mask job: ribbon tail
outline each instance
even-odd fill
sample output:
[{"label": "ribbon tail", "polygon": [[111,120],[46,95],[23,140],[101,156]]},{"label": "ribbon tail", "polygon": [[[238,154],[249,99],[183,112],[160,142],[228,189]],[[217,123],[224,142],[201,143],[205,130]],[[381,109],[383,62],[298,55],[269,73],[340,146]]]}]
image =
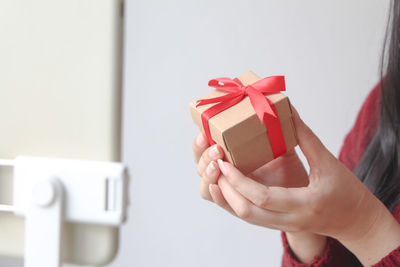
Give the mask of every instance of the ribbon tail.
[{"label": "ribbon tail", "polygon": [[285,83],[285,77],[283,76],[270,76],[272,77],[267,77],[260,80],[252,84],[251,86],[262,93],[266,94],[267,93],[278,93],[286,90]]},{"label": "ribbon tail", "polygon": [[288,151],[287,150],[284,138],[281,124],[279,118],[274,118],[270,116],[265,116],[264,120],[266,127],[267,133],[270,143],[274,158],[276,158],[286,153]]},{"label": "ribbon tail", "polygon": [[251,103],[261,123],[265,123],[266,130],[270,143],[274,158],[276,158],[286,153],[286,146],[281,125],[280,120],[278,116],[276,108],[273,102],[262,94],[261,92],[253,88],[248,88],[248,91]]},{"label": "ribbon tail", "polygon": [[273,111],[274,115],[269,114],[265,114],[264,119],[268,136],[270,141],[271,147],[274,157],[275,158],[279,157],[287,152],[287,150],[280,120],[278,116],[276,108],[273,102],[267,98],[266,99],[270,107]]},{"label": "ribbon tail", "polygon": [[240,92],[233,92],[235,93],[231,93],[218,97],[206,99],[201,99],[197,101],[197,103],[196,107],[205,105],[209,104],[222,102],[227,101],[240,95],[242,93]]},{"label": "ribbon tail", "polygon": [[265,115],[269,116],[267,115],[277,118],[278,116],[276,112],[277,111],[272,108],[274,105],[272,101],[271,101],[267,98],[259,91],[251,87],[250,87],[246,90],[248,90],[248,94],[252,105],[261,123],[263,123]]}]

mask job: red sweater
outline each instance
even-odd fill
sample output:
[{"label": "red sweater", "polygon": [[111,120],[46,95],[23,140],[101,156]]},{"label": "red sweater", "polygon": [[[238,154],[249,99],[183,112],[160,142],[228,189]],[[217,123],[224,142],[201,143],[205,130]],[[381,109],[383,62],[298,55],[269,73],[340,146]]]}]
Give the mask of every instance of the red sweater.
[{"label": "red sweater", "polygon": [[[380,98],[380,91],[378,85],[370,93],[363,105],[357,117],[355,124],[346,137],[339,156],[339,160],[351,170],[353,170],[362,156],[366,148],[376,132],[377,126],[379,120]],[[282,267],[304,267],[308,266],[319,267],[343,267],[362,266],[355,256],[339,242],[332,238],[328,238],[327,245],[325,250],[322,256],[316,256],[313,261],[309,264],[300,263],[295,257],[288,244],[285,233],[282,233],[284,252],[282,262]],[[379,267],[400,266],[400,247],[398,247],[375,264],[374,267]],[[400,204],[391,212],[395,218],[400,222]]]}]

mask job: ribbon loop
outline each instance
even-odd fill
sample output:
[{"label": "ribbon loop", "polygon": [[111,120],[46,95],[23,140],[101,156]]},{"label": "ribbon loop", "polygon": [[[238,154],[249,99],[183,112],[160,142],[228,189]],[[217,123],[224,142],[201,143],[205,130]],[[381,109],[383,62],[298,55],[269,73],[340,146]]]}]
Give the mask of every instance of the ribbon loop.
[{"label": "ribbon loop", "polygon": [[221,77],[223,78],[218,78],[210,80],[208,84],[209,86],[217,89],[222,91],[229,92],[237,92],[237,90],[239,90],[242,85],[238,83],[236,81],[226,77]]}]

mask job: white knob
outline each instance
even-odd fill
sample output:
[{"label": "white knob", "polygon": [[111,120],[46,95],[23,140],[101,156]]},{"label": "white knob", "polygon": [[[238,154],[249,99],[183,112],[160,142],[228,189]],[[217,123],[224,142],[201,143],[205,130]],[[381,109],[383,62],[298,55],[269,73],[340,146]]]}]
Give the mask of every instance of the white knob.
[{"label": "white knob", "polygon": [[44,181],[42,181],[36,184],[33,188],[33,200],[35,204],[41,207],[47,207],[51,205],[55,197],[55,189],[53,184],[48,180]]}]

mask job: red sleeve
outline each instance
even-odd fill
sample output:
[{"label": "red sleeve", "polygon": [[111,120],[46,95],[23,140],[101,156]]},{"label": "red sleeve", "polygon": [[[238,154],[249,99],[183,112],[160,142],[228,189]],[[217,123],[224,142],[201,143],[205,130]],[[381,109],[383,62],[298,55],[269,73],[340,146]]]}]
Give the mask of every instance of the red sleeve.
[{"label": "red sleeve", "polygon": [[[355,123],[353,127],[346,137],[340,152],[339,160],[351,170],[355,168],[376,130],[379,118],[380,96],[380,90],[378,85],[370,92],[359,112]],[[315,257],[311,264],[300,263],[291,250],[287,241],[285,233],[282,233],[282,238],[284,250],[282,261],[282,267],[303,267],[312,266],[316,267],[353,266],[362,266],[355,256],[340,243],[336,240],[328,237],[327,246],[323,254]],[[381,261],[383,265],[377,265],[374,267],[395,266],[400,266],[400,249],[394,251],[383,259]]]},{"label": "red sleeve", "polygon": [[336,240],[331,238],[328,238],[326,247],[323,254],[315,257],[311,263],[307,264],[299,262],[296,257],[291,250],[287,241],[286,234],[282,231],[282,237],[284,252],[282,259],[282,267],[306,267],[310,266],[317,267],[336,267],[341,266],[345,267],[349,266],[361,266],[355,256]]},{"label": "red sleeve", "polygon": [[400,266],[400,247],[398,247],[386,256],[379,261],[379,262],[372,266],[373,267],[385,267]]}]

